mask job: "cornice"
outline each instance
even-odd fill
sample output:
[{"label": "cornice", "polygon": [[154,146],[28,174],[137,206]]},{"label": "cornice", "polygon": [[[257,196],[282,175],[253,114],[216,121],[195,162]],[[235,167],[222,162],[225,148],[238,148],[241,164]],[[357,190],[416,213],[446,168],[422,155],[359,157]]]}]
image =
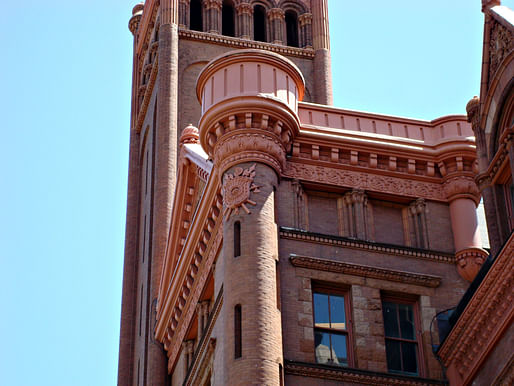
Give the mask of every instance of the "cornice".
[{"label": "cornice", "polygon": [[[158,301],[161,306],[156,329],[156,337],[163,342],[166,336],[171,339],[180,320],[185,306],[189,302],[192,288],[198,284],[197,275],[204,281],[208,272],[205,267],[212,263],[206,263],[206,257],[214,259],[213,253],[217,252],[216,247],[221,241],[221,235],[217,234],[221,222],[222,198],[220,194],[220,182],[215,169],[212,174],[202,196],[200,204],[192,221],[177,264],[173,267],[173,271],[165,274],[169,279],[162,283],[163,290]],[[174,250],[171,246],[167,251],[167,254]],[[170,260],[171,258],[168,254],[165,259]]]},{"label": "cornice", "polygon": [[447,383],[441,381],[423,378],[388,374],[357,369],[353,369],[341,367],[335,367],[317,364],[305,363],[287,360],[285,362],[285,373],[289,375],[294,375],[304,377],[332,380],[340,382],[357,383],[363,385],[375,386],[398,385],[411,385],[415,386],[428,385],[446,385]]},{"label": "cornice", "polygon": [[433,288],[437,288],[441,282],[441,277],[394,270],[369,266],[342,262],[311,257],[301,256],[290,254],[290,260],[293,266],[300,268],[304,268],[363,277],[416,285]]},{"label": "cornice", "polygon": [[236,48],[247,48],[258,49],[275,52],[283,55],[309,59],[313,59],[315,55],[314,50],[306,48],[305,49],[279,45],[270,43],[266,43],[257,41],[231,37],[217,34],[213,34],[205,32],[194,31],[180,28],[179,31],[179,38],[187,40],[200,41],[214,44],[223,45]]},{"label": "cornice", "polygon": [[345,248],[361,250],[377,253],[382,255],[385,254],[420,259],[449,264],[455,264],[455,258],[453,254],[418,249],[401,246],[397,246],[372,242],[361,240],[357,240],[336,236],[325,235],[296,229],[280,227],[280,238],[285,239],[320,244]]},{"label": "cornice", "polygon": [[514,318],[514,258],[514,233],[505,245],[462,314],[442,345],[438,353],[446,368],[454,366],[462,378],[463,384],[467,384],[478,370],[490,351],[501,336],[504,330],[510,326]]}]

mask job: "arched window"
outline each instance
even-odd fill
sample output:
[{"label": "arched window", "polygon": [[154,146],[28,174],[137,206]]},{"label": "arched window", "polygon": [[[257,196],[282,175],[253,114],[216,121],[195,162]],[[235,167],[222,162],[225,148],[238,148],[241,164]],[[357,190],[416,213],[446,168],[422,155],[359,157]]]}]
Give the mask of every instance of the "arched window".
[{"label": "arched window", "polygon": [[296,12],[292,11],[286,11],[285,14],[286,31],[287,37],[287,45],[294,47],[299,47],[298,32],[298,18]]},{"label": "arched window", "polygon": [[202,0],[191,0],[190,7],[190,29],[193,30],[199,31],[203,31],[202,8]]},{"label": "arched window", "polygon": [[234,8],[233,1],[229,0],[224,0],[222,7],[222,34],[226,36],[230,36],[235,37]]},{"label": "arched window", "polygon": [[254,40],[258,41],[267,42],[266,35],[266,11],[264,7],[260,5],[256,5],[254,8]]}]

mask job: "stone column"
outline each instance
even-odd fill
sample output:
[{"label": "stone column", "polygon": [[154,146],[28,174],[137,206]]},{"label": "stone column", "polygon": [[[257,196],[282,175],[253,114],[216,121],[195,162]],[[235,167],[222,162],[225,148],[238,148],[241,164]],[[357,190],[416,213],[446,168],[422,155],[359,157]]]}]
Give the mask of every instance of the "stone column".
[{"label": "stone column", "polygon": [[[223,211],[223,246],[220,258],[224,263],[224,295],[222,313],[224,323],[224,385],[280,385],[280,368],[283,364],[281,312],[278,307],[276,293],[276,264],[278,257],[278,235],[275,214],[274,191],[294,138],[299,132],[296,95],[300,100],[304,90],[303,78],[294,64],[280,55],[260,50],[239,50],[230,52],[208,64],[198,77],[197,94],[204,112],[199,123],[201,145],[211,158],[222,179]],[[213,87],[218,82],[226,86]],[[241,314],[241,323],[235,318]]]},{"label": "stone column", "polygon": [[240,3],[235,6],[236,12],[236,20],[237,18],[236,27],[236,36],[245,39],[251,39],[252,29],[253,11],[253,7],[248,3]]},{"label": "stone column", "polygon": [[300,42],[299,46],[303,48],[312,48],[312,13],[305,13],[300,15],[298,20],[300,29]]},{"label": "stone column", "polygon": [[205,31],[210,33],[221,34],[221,18],[222,0],[203,0],[204,10],[204,15],[205,15],[204,19],[206,24],[204,28]]},{"label": "stone column", "polygon": [[480,200],[480,195],[473,179],[467,176],[458,175],[448,178],[445,183],[444,188],[450,204],[450,212],[452,228],[456,253],[457,267],[460,275],[465,279],[469,281],[473,280],[487,256],[487,252],[482,249],[482,245],[476,212],[476,208]]},{"label": "stone column", "polygon": [[312,0],[312,13],[313,47],[315,51],[314,66],[314,102],[319,104],[332,105],[333,103],[332,87],[331,64],[330,54],[329,31],[328,6],[328,0]]},{"label": "stone column", "polygon": [[500,231],[495,207],[494,194],[491,184],[491,180],[487,172],[489,161],[487,155],[487,146],[485,136],[485,132],[480,126],[480,104],[479,97],[475,97],[469,101],[466,107],[468,118],[468,122],[470,122],[475,136],[479,174],[475,178],[476,183],[483,198],[486,218],[487,222],[488,232],[492,255],[496,254],[501,246]]},{"label": "stone column", "polygon": [[147,330],[148,338],[147,370],[145,370],[146,384],[158,386],[167,384],[167,358],[163,346],[154,340],[154,335],[156,319],[156,305],[160,283],[160,279],[167,242],[171,219],[172,206],[176,184],[177,153],[178,147],[177,143],[178,51],[178,0],[161,0],[159,9],[160,17],[158,55],[157,96],[157,113],[154,150],[155,159],[152,183],[154,187],[152,212],[151,245],[151,253],[148,263],[150,280],[149,285],[150,301],[148,305],[150,323]]},{"label": "stone column", "polygon": [[271,42],[275,44],[284,44],[284,39],[285,17],[285,12],[280,8],[273,8],[268,11],[268,18],[270,27],[271,35]]}]

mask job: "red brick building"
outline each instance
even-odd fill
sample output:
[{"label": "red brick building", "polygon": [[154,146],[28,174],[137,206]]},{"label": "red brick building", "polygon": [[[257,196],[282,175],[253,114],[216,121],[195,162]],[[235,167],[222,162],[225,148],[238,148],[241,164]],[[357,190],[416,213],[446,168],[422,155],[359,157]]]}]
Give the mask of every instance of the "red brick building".
[{"label": "red brick building", "polygon": [[[448,116],[429,121],[400,118],[331,107],[332,99],[327,0],[150,0],[135,7],[129,25],[134,37],[134,59],[127,220],[118,384],[123,385],[333,385],[444,384],[443,370],[432,349],[440,340],[433,322],[439,312],[456,306],[488,256],[479,237],[476,213],[481,194],[474,180],[491,168],[477,154],[473,131],[482,125],[468,122],[466,116]],[[499,200],[488,184],[479,184],[489,218]],[[494,255],[511,232],[508,214],[496,226],[504,232],[492,245]],[[511,135],[501,134],[506,140],[501,161],[512,159]],[[510,172],[502,165],[499,183],[508,186]],[[444,342],[462,340],[454,327]],[[502,125],[512,132],[509,114]],[[486,140],[499,142],[496,133]]]}]

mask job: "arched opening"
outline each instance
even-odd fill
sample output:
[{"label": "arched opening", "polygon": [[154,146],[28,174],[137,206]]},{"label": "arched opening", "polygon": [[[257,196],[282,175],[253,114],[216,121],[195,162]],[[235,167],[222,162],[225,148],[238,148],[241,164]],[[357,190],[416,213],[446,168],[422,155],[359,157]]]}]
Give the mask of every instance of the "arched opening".
[{"label": "arched opening", "polygon": [[226,36],[230,36],[234,37],[235,35],[234,8],[233,1],[229,0],[224,0],[222,7],[222,34]]},{"label": "arched opening", "polygon": [[264,7],[260,5],[256,5],[254,8],[254,40],[258,41],[267,42],[266,35],[266,11]]},{"label": "arched opening", "polygon": [[190,29],[192,30],[199,31],[203,31],[202,7],[202,0],[191,0],[190,7]]},{"label": "arched opening", "polygon": [[292,11],[286,11],[285,14],[286,31],[287,37],[287,45],[294,47],[299,47],[298,30],[298,18],[296,12]]}]

